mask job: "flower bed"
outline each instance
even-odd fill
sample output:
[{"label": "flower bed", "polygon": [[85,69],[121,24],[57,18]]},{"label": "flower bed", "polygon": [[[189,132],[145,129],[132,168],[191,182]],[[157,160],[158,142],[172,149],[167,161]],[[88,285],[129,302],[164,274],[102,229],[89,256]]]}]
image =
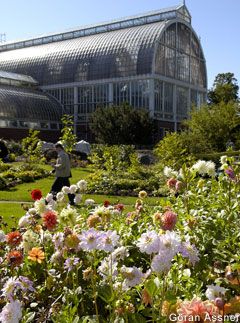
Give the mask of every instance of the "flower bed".
[{"label": "flower bed", "polygon": [[23,183],[34,182],[35,180],[43,178],[49,175],[49,171],[47,171],[40,166],[36,165],[32,165],[27,163],[21,165],[17,165],[5,164],[0,162],[0,190],[3,190],[17,185]]},{"label": "flower bed", "polygon": [[[88,199],[83,203],[82,196],[87,188],[87,183],[82,180],[70,187],[65,187],[56,195],[56,201],[50,193],[44,198],[39,190],[33,190],[31,195],[35,201],[33,205],[19,221],[19,227],[12,230],[3,227],[0,233],[0,256],[1,322],[151,322],[176,321],[181,322],[198,321],[237,321],[237,313],[240,313],[240,265],[239,248],[240,208],[238,203],[240,178],[238,166],[228,157],[222,158],[222,173],[216,176],[214,163],[200,161],[188,169],[185,164],[179,172],[167,167],[164,171],[169,192],[168,197],[153,208],[148,205],[148,199],[146,191],[141,191],[135,205],[135,211],[126,214],[122,204],[112,205],[106,200],[100,206]],[[75,194],[75,207],[68,206],[68,193]]]}]

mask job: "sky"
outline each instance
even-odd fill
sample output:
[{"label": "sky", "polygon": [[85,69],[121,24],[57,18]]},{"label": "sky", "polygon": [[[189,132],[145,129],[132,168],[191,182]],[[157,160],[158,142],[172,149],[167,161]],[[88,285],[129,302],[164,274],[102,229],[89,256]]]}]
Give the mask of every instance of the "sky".
[{"label": "sky", "polygon": [[[0,0],[0,34],[5,32],[7,41],[30,38],[47,33],[64,31],[68,29],[90,24],[99,23],[128,16],[139,14],[183,3],[183,0],[122,0],[118,1],[110,0],[7,0]],[[240,86],[240,21],[239,17],[240,9],[240,0],[186,0],[186,5],[190,12],[192,17],[192,25],[196,33],[200,37],[207,65],[208,77],[208,88],[212,87],[215,78],[218,73],[233,72]]]}]

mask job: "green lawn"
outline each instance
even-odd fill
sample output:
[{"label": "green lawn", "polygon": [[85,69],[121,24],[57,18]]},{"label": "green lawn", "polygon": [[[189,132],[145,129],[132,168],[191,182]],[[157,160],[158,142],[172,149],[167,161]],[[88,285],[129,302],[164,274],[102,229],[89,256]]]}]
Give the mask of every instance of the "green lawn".
[{"label": "green lawn", "polygon": [[[3,221],[7,222],[7,224],[11,227],[16,226],[17,220],[27,212],[25,211],[24,211],[21,205],[21,203],[1,203],[0,201],[0,215],[3,219]],[[3,228],[4,230],[4,227]]]},{"label": "green lawn", "polygon": [[[7,223],[11,226],[15,226],[15,222],[22,216],[26,213],[21,206],[21,202],[29,203],[31,205],[32,200],[30,194],[32,190],[37,188],[41,190],[44,196],[50,191],[52,185],[55,178],[52,174],[51,176],[38,180],[32,183],[28,183],[20,184],[15,187],[5,191],[0,191],[0,214]],[[126,205],[125,210],[129,211],[133,210],[136,201],[136,197],[122,196],[110,196],[106,195],[86,194],[84,196],[84,200],[90,198],[94,200],[98,204],[102,204],[105,200],[109,200],[113,204],[121,203]],[[87,168],[72,168],[72,174],[71,183],[73,184],[77,183],[80,179],[84,179],[90,174],[91,170]],[[160,198],[148,197],[147,200],[149,205],[157,205]],[[52,168],[49,166],[44,167],[49,170]]]},{"label": "green lawn", "polygon": [[[24,183],[16,186],[8,190],[0,191],[0,201],[32,201],[30,193],[32,190],[37,188],[41,190],[44,196],[50,191],[52,185],[55,178],[52,174],[51,176],[36,181],[32,183]],[[73,168],[72,170],[72,174],[71,183],[75,183],[77,182],[81,179],[83,179],[87,177],[91,171],[89,169],[85,168]]]}]

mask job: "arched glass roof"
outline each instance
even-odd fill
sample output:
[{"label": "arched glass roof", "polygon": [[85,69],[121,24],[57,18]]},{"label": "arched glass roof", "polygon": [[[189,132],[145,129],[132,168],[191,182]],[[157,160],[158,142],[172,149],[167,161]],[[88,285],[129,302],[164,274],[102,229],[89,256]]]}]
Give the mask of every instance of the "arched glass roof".
[{"label": "arched glass roof", "polygon": [[[191,26],[191,18],[185,4],[158,12],[153,12],[143,16],[138,16],[104,24],[47,36],[6,45],[11,47],[0,46],[0,70],[29,75],[38,81],[40,86],[55,85],[89,81],[138,76],[149,74],[158,74],[206,88],[206,73],[205,60],[198,40]],[[200,83],[198,78],[203,77]]]},{"label": "arched glass roof", "polygon": [[90,35],[122,29],[130,27],[138,26],[155,22],[160,21],[165,21],[178,18],[183,20],[190,24],[191,24],[191,16],[185,4],[175,6],[149,12],[139,15],[132,16],[106,22],[98,23],[93,25],[83,26],[78,28],[70,29],[66,31],[42,35],[34,38],[27,39],[7,42],[3,44],[0,44],[0,52],[5,51],[21,48],[29,47],[33,46],[55,42],[63,40],[76,38],[83,37]]},{"label": "arched glass roof", "polygon": [[0,53],[0,69],[17,73],[30,75],[38,81],[42,85],[74,82],[121,77],[132,76],[151,73],[155,42],[159,37],[164,26],[164,22],[159,22],[98,34],[42,45],[24,48]]},{"label": "arched glass roof", "polygon": [[62,114],[62,110],[61,106],[55,99],[48,95],[39,91],[17,87],[4,85],[0,85],[0,119],[13,120],[41,121],[48,121],[60,122]]}]

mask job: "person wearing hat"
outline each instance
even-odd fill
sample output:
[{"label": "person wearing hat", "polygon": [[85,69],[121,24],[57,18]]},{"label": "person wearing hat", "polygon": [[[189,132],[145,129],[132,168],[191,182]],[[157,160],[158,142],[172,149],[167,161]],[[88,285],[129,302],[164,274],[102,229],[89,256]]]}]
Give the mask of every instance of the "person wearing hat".
[{"label": "person wearing hat", "polygon": [[[63,145],[60,143],[55,144],[55,148],[58,154],[57,160],[55,165],[53,165],[55,176],[56,178],[52,186],[51,191],[51,192],[55,198],[56,194],[61,191],[64,186],[70,186],[70,182],[69,179],[71,176],[71,172],[69,155],[67,153],[64,149]],[[75,195],[73,194],[68,194],[70,205],[74,205],[74,199]]]}]

